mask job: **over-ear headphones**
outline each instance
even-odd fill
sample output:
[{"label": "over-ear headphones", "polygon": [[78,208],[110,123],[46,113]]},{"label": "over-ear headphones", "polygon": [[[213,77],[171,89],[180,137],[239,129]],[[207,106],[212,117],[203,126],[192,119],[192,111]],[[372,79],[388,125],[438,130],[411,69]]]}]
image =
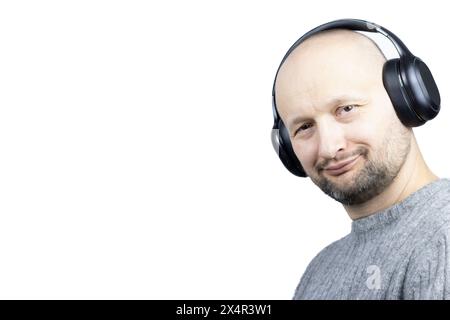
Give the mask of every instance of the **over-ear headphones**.
[{"label": "over-ear headphones", "polygon": [[274,123],[271,136],[273,146],[284,166],[293,174],[300,177],[306,177],[307,175],[294,152],[292,147],[288,130],[283,123],[277,111],[275,95],[275,85],[278,73],[284,62],[294,49],[308,38],[322,31],[341,28],[358,31],[377,32],[388,38],[394,45],[400,57],[386,61],[383,67],[383,83],[393,105],[396,113],[401,122],[408,127],[415,127],[423,125],[427,121],[433,119],[440,111],[440,97],[438,88],[429,69],[424,62],[412,54],[399,38],[388,30],[374,23],[362,20],[352,19],[342,19],[323,24],[309,31],[296,41],[287,52],[281,62],[276,73],[272,91],[272,106],[274,118]]}]

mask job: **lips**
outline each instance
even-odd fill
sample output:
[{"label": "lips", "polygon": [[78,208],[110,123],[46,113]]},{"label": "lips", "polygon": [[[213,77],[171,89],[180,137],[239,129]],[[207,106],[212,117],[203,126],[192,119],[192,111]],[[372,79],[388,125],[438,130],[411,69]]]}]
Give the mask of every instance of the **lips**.
[{"label": "lips", "polygon": [[348,171],[354,166],[358,159],[359,159],[360,155],[357,155],[357,156],[347,160],[338,163],[333,165],[328,166],[324,168],[324,171],[333,176],[337,176],[344,173]]}]

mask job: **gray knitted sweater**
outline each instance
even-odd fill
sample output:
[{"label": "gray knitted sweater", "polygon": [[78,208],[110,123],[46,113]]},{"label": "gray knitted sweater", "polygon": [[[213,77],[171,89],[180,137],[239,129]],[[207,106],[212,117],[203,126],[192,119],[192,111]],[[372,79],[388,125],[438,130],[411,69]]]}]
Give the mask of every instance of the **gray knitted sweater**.
[{"label": "gray knitted sweater", "polygon": [[294,299],[450,299],[450,179],[439,179],[425,186],[413,193],[401,202],[368,217],[352,221],[352,226],[350,234],[326,247],[310,262],[295,292]]}]

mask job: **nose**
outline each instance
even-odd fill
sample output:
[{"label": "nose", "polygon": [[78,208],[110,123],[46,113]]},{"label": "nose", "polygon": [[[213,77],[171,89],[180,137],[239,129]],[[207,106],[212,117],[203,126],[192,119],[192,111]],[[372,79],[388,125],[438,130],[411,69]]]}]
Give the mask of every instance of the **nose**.
[{"label": "nose", "polygon": [[318,154],[319,158],[328,159],[334,159],[339,151],[345,150],[346,146],[346,141],[343,128],[340,125],[340,124],[333,120],[328,120],[316,125],[318,128],[319,141]]}]

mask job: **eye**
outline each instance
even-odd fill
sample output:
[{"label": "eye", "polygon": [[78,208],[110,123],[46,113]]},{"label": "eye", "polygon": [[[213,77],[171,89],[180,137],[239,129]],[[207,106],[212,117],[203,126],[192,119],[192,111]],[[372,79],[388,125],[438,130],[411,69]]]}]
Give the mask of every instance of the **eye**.
[{"label": "eye", "polygon": [[312,127],[312,123],[304,123],[306,124],[302,124],[294,133],[294,136],[298,134],[299,133],[303,133],[301,132],[305,131],[311,127]]},{"label": "eye", "polygon": [[346,105],[348,106],[343,106],[338,108],[336,112],[339,116],[343,112],[345,117],[345,114],[351,113],[355,110],[357,106],[355,105]]}]

